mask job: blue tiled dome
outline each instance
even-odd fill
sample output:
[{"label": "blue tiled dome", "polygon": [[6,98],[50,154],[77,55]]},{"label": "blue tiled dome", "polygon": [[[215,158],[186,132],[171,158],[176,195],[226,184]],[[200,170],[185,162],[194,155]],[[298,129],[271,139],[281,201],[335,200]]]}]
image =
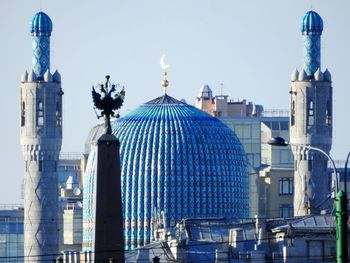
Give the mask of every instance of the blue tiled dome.
[{"label": "blue tiled dome", "polygon": [[301,20],[301,30],[302,34],[307,35],[321,35],[323,30],[323,21],[320,15],[317,13],[313,11],[308,11],[303,17]]},{"label": "blue tiled dome", "polygon": [[[127,249],[148,244],[152,239],[155,221],[158,216],[164,213],[165,225],[172,226],[182,218],[205,218],[226,216],[239,217],[248,217],[248,191],[247,158],[242,145],[234,133],[221,121],[194,107],[165,95],[140,106],[140,107],[123,117],[111,123],[113,132],[120,141],[124,227],[124,234]],[[96,148],[93,148],[89,156],[87,171],[85,175],[84,200],[85,211],[93,211],[91,204],[94,179]],[[88,212],[84,212],[84,222],[93,222]],[[88,243],[89,235],[84,228],[84,244]]]},{"label": "blue tiled dome", "polygon": [[52,31],[52,22],[49,16],[43,12],[37,12],[32,19],[30,27],[30,32],[34,35],[50,36]]}]

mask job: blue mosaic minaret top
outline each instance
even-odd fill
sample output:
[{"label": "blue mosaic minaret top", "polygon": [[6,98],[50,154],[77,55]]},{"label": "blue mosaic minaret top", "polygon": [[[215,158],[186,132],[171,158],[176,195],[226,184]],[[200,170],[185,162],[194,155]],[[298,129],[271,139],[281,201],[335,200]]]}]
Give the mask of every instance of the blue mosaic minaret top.
[{"label": "blue mosaic minaret top", "polygon": [[32,36],[32,50],[33,54],[32,61],[32,69],[38,78],[42,78],[46,71],[50,69],[50,38],[52,30],[52,22],[48,15],[43,12],[39,12],[35,14],[31,22],[30,29]]},{"label": "blue mosaic minaret top", "polygon": [[313,11],[308,11],[303,17],[301,21],[301,30],[303,37],[304,45],[303,49],[304,61],[304,70],[308,76],[312,76],[317,70],[320,66],[321,62],[321,40],[320,40],[323,29],[323,21],[319,14]]}]

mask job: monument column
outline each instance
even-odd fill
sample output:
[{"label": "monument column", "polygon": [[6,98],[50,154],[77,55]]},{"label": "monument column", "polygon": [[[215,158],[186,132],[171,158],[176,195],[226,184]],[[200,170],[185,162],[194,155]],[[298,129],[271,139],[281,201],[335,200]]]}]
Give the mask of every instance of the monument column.
[{"label": "monument column", "polygon": [[112,95],[116,90],[114,85],[110,84],[108,75],[105,85],[100,85],[100,90],[104,93],[103,97],[93,89],[92,94],[95,105],[97,109],[101,110],[101,117],[105,116],[105,133],[98,139],[97,148],[97,168],[96,191],[96,207],[95,226],[94,249],[94,258],[95,262],[107,262],[107,260],[114,260],[111,262],[124,262],[124,246],[123,223],[121,188],[121,177],[119,147],[119,141],[112,133],[110,121],[110,117],[114,115],[114,111],[121,107],[124,99],[124,89],[112,99]]}]

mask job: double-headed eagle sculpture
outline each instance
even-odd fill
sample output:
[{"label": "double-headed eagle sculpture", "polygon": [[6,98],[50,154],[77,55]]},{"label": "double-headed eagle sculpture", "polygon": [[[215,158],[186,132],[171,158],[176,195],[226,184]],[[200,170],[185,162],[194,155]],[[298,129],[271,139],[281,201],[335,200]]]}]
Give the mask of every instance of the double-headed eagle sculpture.
[{"label": "double-headed eagle sculpture", "polygon": [[117,92],[115,84],[111,84],[109,80],[111,76],[107,75],[105,84],[99,84],[96,86],[100,88],[101,93],[96,92],[95,88],[96,87],[92,86],[92,96],[95,107],[96,108],[101,111],[99,116],[97,113],[97,118],[105,117],[105,134],[111,134],[112,132],[110,120],[111,117],[119,118],[119,114],[115,115],[115,111],[123,105],[125,94],[124,86],[119,93]]}]

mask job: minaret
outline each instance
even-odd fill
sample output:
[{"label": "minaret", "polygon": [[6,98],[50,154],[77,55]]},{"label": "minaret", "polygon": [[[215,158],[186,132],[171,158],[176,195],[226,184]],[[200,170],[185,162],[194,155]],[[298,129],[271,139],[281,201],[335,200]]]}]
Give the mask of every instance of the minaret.
[{"label": "minaret", "polygon": [[62,142],[62,100],[61,77],[57,71],[51,76],[50,69],[50,37],[52,30],[52,21],[44,12],[39,12],[33,18],[31,23],[32,47],[32,68],[29,73],[25,72],[21,79],[21,143],[25,164],[24,197],[24,250],[26,262],[50,262],[57,257],[59,247],[58,198],[57,165]]},{"label": "minaret", "polygon": [[215,116],[216,111],[215,106],[215,98],[211,89],[208,84],[203,84],[200,89],[197,97],[195,103],[195,107],[196,107],[204,111],[213,116]]},{"label": "minaret", "polygon": [[[290,136],[291,143],[308,145],[317,147],[329,153],[331,149],[332,139],[332,88],[331,75],[327,69],[322,73],[320,66],[321,56],[320,48],[321,44],[321,36],[323,28],[323,22],[321,17],[315,11],[308,11],[301,20],[301,32],[303,36],[304,48],[303,47],[304,59],[303,69],[299,73],[296,69],[292,74],[291,80]],[[294,187],[294,216],[301,216],[311,214],[319,214],[320,210],[328,209],[330,203],[328,199],[331,191],[329,180],[327,174],[327,167],[328,161],[326,157],[318,152],[305,150],[300,147],[292,147],[295,162]]]}]

